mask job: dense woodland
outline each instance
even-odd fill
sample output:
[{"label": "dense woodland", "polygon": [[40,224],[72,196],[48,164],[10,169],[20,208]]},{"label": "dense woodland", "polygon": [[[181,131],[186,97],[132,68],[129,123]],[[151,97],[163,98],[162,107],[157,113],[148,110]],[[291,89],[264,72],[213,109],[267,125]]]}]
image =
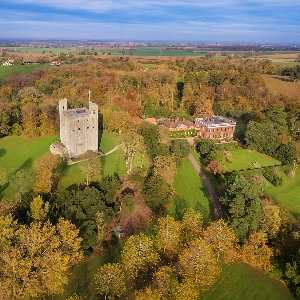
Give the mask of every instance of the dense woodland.
[{"label": "dense woodland", "polygon": [[[162,60],[146,67],[134,60],[117,58],[104,59],[91,56],[87,59],[73,57],[63,58],[63,65],[45,70],[37,69],[31,73],[13,74],[1,81],[0,96],[0,136],[21,135],[29,139],[57,134],[59,130],[58,101],[66,97],[71,107],[87,106],[88,90],[92,91],[91,100],[99,105],[100,129],[119,133],[121,150],[126,160],[127,179],[140,191],[146,204],[153,213],[152,233],[148,235],[139,232],[124,238],[121,226],[108,229],[121,210],[132,212],[135,202],[132,193],[121,190],[122,180],[118,174],[102,177],[100,158],[94,152],[87,152],[80,167],[86,178],[85,183],[63,191],[57,190],[60,166],[66,162],[49,153],[34,162],[31,170],[20,169],[8,183],[16,190],[15,207],[3,212],[0,218],[0,271],[1,277],[0,294],[2,299],[28,299],[42,297],[61,293],[67,280],[68,271],[85,256],[123,243],[119,262],[103,265],[95,276],[95,282],[100,294],[111,299],[118,297],[132,299],[196,299],[206,290],[212,287],[224,263],[241,260],[277,278],[284,280],[296,298],[300,299],[299,230],[291,222],[286,211],[264,196],[264,181],[261,174],[228,172],[222,163],[230,158],[225,154],[228,147],[211,141],[200,139],[197,148],[202,163],[218,182],[220,188],[218,192],[226,219],[203,224],[201,212],[184,207],[175,217],[165,216],[166,206],[172,201],[178,200],[173,184],[176,169],[190,152],[190,145],[184,139],[171,139],[168,130],[139,120],[146,117],[194,118],[216,114],[234,118],[238,123],[236,135],[239,144],[276,158],[284,165],[287,175],[293,177],[300,161],[300,98],[293,99],[283,96],[275,96],[267,89],[261,74],[289,75],[292,81],[299,78],[299,67],[289,68],[274,66],[267,60],[248,59],[244,60],[203,58],[193,59]],[[276,168],[265,168],[262,176],[275,185],[280,185],[280,175]],[[0,185],[8,184],[5,172],[0,165]],[[138,158],[141,168],[133,167]]]}]

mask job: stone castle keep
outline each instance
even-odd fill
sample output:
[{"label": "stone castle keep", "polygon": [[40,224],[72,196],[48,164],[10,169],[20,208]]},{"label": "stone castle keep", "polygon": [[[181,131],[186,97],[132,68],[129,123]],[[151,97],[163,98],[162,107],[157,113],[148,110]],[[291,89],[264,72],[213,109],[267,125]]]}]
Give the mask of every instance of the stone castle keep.
[{"label": "stone castle keep", "polygon": [[70,158],[79,156],[90,150],[97,152],[98,150],[98,106],[90,101],[89,102],[89,109],[85,108],[67,109],[67,99],[63,99],[59,101],[60,130],[60,143],[52,144],[50,148],[51,152]]}]

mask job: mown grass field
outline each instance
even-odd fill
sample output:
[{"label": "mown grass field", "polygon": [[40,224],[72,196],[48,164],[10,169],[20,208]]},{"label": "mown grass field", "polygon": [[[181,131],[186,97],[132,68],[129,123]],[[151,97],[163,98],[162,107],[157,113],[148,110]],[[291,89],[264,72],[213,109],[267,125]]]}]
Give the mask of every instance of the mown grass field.
[{"label": "mown grass field", "polygon": [[252,300],[256,299],[259,300],[263,299],[268,300],[290,300],[294,299],[285,285],[278,280],[268,277],[265,273],[246,264],[241,262],[237,262],[227,265],[223,265],[221,274],[215,283],[213,288],[198,299],[211,300],[237,300],[235,299]]},{"label": "mown grass field", "polygon": [[27,72],[29,73],[38,68],[43,69],[47,69],[49,66],[49,64],[34,64],[32,65],[22,65],[4,66],[0,65],[0,80],[1,80],[7,77],[12,73],[15,72],[20,73]]},{"label": "mown grass field", "polygon": [[[45,137],[32,140],[28,140],[22,137],[13,136],[5,137],[0,139],[0,164],[6,171],[9,180],[18,170],[24,168],[31,169],[33,162],[44,154],[49,151],[49,147],[51,143],[59,140],[59,136],[55,135],[57,136]],[[13,199],[16,192],[12,187],[9,186],[0,192],[0,201],[2,197],[4,202],[9,201]]]},{"label": "mown grass field", "polygon": [[299,167],[296,171],[296,176],[293,178],[289,178],[283,173],[283,185],[276,187],[272,185],[268,186],[265,191],[265,194],[271,197],[274,201],[274,203],[279,205],[283,207],[300,223],[300,170]]},{"label": "mown grass field", "polygon": [[212,219],[212,211],[211,200],[208,192],[205,186],[201,180],[197,172],[191,163],[188,158],[184,158],[180,167],[177,171],[174,182],[176,193],[179,197],[185,200],[178,203],[173,202],[168,208],[167,213],[174,216],[179,209],[181,214],[185,208],[189,207],[193,209],[198,210],[203,214],[204,221],[207,225]]},{"label": "mown grass field", "polygon": [[275,159],[272,158],[266,155],[260,153],[256,151],[249,152],[247,149],[233,149],[229,151],[231,155],[232,159],[232,163],[226,162],[224,164],[226,167],[227,171],[234,171],[251,169],[255,169],[255,167],[253,163],[257,162],[261,167],[280,165],[281,163]]},{"label": "mown grass field", "polygon": [[262,75],[268,88],[272,93],[285,95],[291,97],[296,97],[300,98],[300,83],[298,82],[290,82],[288,77],[284,76],[272,75],[263,74],[265,75]]},{"label": "mown grass field", "polygon": [[[13,136],[5,137],[0,139],[0,164],[6,171],[9,179],[19,170],[23,168],[31,169],[34,161],[49,151],[50,144],[53,142],[59,141],[59,135],[55,135],[57,136],[45,137],[32,140],[28,140],[22,137]],[[59,183],[59,188],[63,189],[75,184],[83,183],[85,179],[84,176],[80,170],[78,164],[67,166],[64,161],[58,169],[62,176]],[[123,176],[126,172],[124,157],[121,156],[120,149],[110,154],[101,158],[102,162],[102,168],[103,176],[116,172]],[[118,144],[118,137],[116,134],[104,132],[101,136],[100,143],[100,149],[105,153],[113,149]],[[9,186],[2,191],[2,198],[6,201],[12,200],[16,191]]]}]

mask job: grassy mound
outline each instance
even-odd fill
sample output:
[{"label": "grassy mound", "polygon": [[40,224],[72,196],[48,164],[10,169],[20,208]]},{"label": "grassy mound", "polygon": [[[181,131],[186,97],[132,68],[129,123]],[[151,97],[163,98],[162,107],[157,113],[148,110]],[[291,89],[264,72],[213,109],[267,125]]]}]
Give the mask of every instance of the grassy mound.
[{"label": "grassy mound", "polygon": [[265,273],[246,264],[241,262],[236,262],[229,265],[224,265],[222,268],[222,272],[215,283],[213,289],[209,291],[201,297],[201,299],[210,300],[232,300],[241,299],[245,300],[262,299],[282,300],[283,299],[294,299],[285,285],[278,280],[268,277]]}]

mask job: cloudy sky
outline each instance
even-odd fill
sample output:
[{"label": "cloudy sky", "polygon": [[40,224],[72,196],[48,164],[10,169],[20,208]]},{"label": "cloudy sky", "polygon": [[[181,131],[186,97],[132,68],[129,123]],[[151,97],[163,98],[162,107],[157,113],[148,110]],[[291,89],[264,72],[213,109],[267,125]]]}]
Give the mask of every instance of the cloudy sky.
[{"label": "cloudy sky", "polygon": [[255,0],[251,1],[219,0],[210,1],[196,0],[101,0],[0,0],[0,38],[82,39],[117,40],[134,41],[138,40],[173,41],[236,42],[292,44],[300,44],[300,0]]}]

